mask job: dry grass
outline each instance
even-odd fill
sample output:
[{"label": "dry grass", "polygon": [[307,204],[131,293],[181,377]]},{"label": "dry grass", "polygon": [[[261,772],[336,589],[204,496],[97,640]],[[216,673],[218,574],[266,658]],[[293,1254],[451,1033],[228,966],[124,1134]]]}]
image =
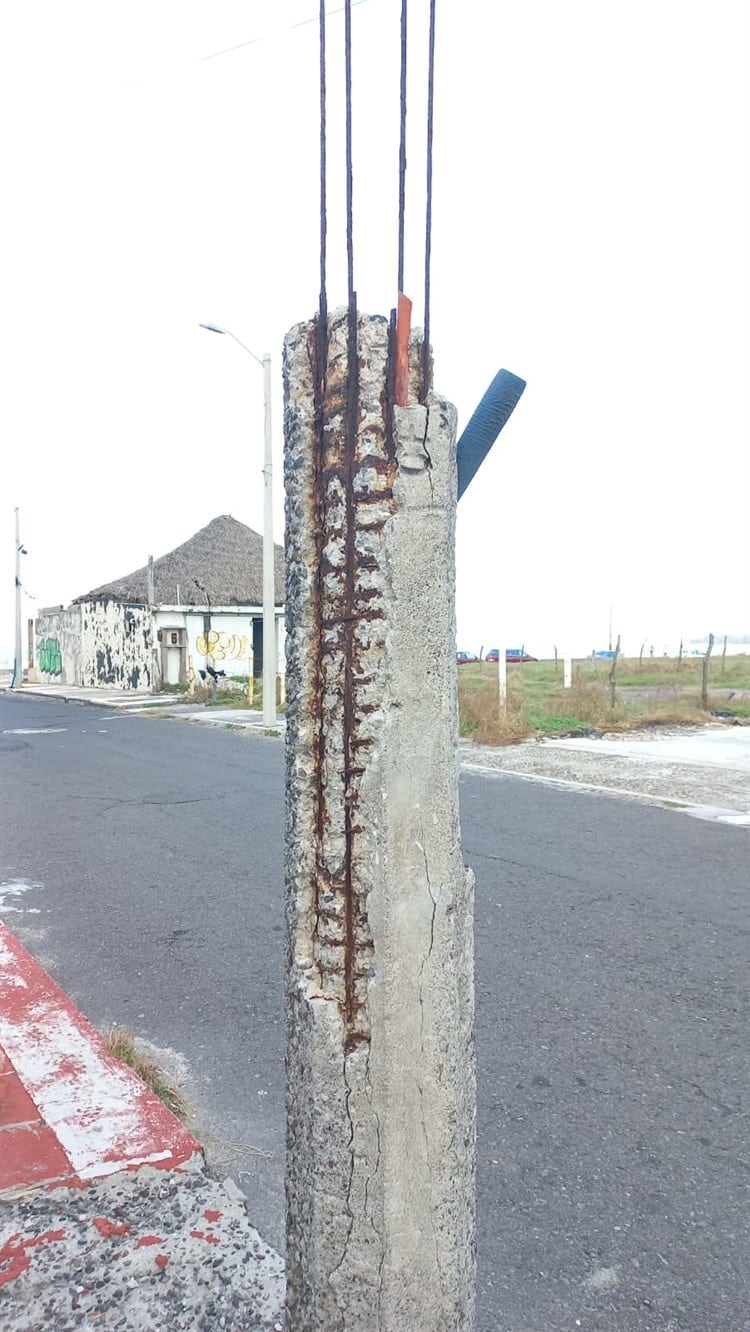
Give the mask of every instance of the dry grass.
[{"label": "dry grass", "polygon": [[105,1046],[109,1054],[119,1059],[131,1069],[157,1096],[173,1114],[183,1121],[188,1118],[188,1108],[182,1092],[168,1082],[150,1055],[141,1048],[132,1032],[123,1027],[113,1026],[104,1034]]},{"label": "dry grass", "polygon": [[[530,673],[509,672],[507,706],[502,712],[499,705],[497,671],[486,672],[459,671],[458,684],[461,734],[483,744],[501,746],[515,743],[534,734],[564,735],[581,731],[630,731],[646,727],[706,724],[711,714],[701,709],[699,693],[667,685],[654,696],[643,699],[633,697],[630,690],[618,688],[612,708],[607,680],[580,673],[567,691],[546,678],[535,679]],[[716,705],[709,699],[709,707]]]},{"label": "dry grass", "polygon": [[518,742],[530,733],[530,729],[523,716],[522,705],[522,696],[518,690],[509,689],[506,710],[500,710],[497,682],[483,681],[477,684],[460,674],[458,684],[461,735],[469,736],[477,742],[490,745],[506,745]]},{"label": "dry grass", "polygon": [[[216,703],[225,706],[230,706],[239,708],[248,706],[247,691],[237,687],[227,687],[223,682],[219,682],[216,692]],[[213,703],[213,685],[196,682],[192,696],[188,694],[184,695],[184,701],[191,704],[205,704],[209,705]]]}]

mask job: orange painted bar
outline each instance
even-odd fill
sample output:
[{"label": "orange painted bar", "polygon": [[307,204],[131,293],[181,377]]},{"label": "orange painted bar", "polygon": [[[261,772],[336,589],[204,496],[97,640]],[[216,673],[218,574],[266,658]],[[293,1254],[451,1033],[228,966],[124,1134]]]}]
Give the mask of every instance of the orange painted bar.
[{"label": "orange painted bar", "polygon": [[409,342],[411,327],[412,301],[402,293],[398,293],[396,339],[396,358],[394,392],[394,400],[397,405],[404,407],[408,405],[409,387]]}]

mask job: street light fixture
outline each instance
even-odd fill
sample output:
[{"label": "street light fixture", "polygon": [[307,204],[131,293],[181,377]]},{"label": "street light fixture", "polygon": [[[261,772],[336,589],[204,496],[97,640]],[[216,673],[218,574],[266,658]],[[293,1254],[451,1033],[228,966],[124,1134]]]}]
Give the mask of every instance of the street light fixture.
[{"label": "street light fixture", "polygon": [[211,332],[229,336],[263,369],[264,383],[264,463],[263,467],[264,487],[263,565],[263,722],[265,727],[273,727],[276,723],[276,637],[275,614],[275,557],[273,535],[272,492],[271,373],[271,354],[266,353],[259,357],[230,330],[211,323],[200,323],[200,327]]}]

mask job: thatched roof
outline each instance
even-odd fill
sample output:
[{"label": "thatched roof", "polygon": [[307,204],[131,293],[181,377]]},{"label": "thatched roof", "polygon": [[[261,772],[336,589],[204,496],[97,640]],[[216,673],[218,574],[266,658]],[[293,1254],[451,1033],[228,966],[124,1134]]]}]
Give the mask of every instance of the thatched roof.
[{"label": "thatched roof", "polygon": [[[216,518],[173,551],[154,560],[154,604],[173,605],[178,601],[184,605],[262,605],[262,536],[229,515]],[[76,602],[111,599],[120,602],[148,604],[148,566],[144,567],[76,598]],[[285,565],[283,547],[275,545],[275,603],[281,606],[284,601]]]}]

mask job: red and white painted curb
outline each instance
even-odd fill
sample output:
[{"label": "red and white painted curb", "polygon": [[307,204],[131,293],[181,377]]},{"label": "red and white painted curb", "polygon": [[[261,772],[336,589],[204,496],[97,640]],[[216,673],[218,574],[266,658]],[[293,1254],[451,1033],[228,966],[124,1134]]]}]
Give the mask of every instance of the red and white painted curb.
[{"label": "red and white painted curb", "polygon": [[201,1152],[199,1143],[130,1069],[107,1052],[103,1038],[0,921],[0,1193],[41,1185],[82,1183],[146,1164],[169,1168],[180,1166]]}]

